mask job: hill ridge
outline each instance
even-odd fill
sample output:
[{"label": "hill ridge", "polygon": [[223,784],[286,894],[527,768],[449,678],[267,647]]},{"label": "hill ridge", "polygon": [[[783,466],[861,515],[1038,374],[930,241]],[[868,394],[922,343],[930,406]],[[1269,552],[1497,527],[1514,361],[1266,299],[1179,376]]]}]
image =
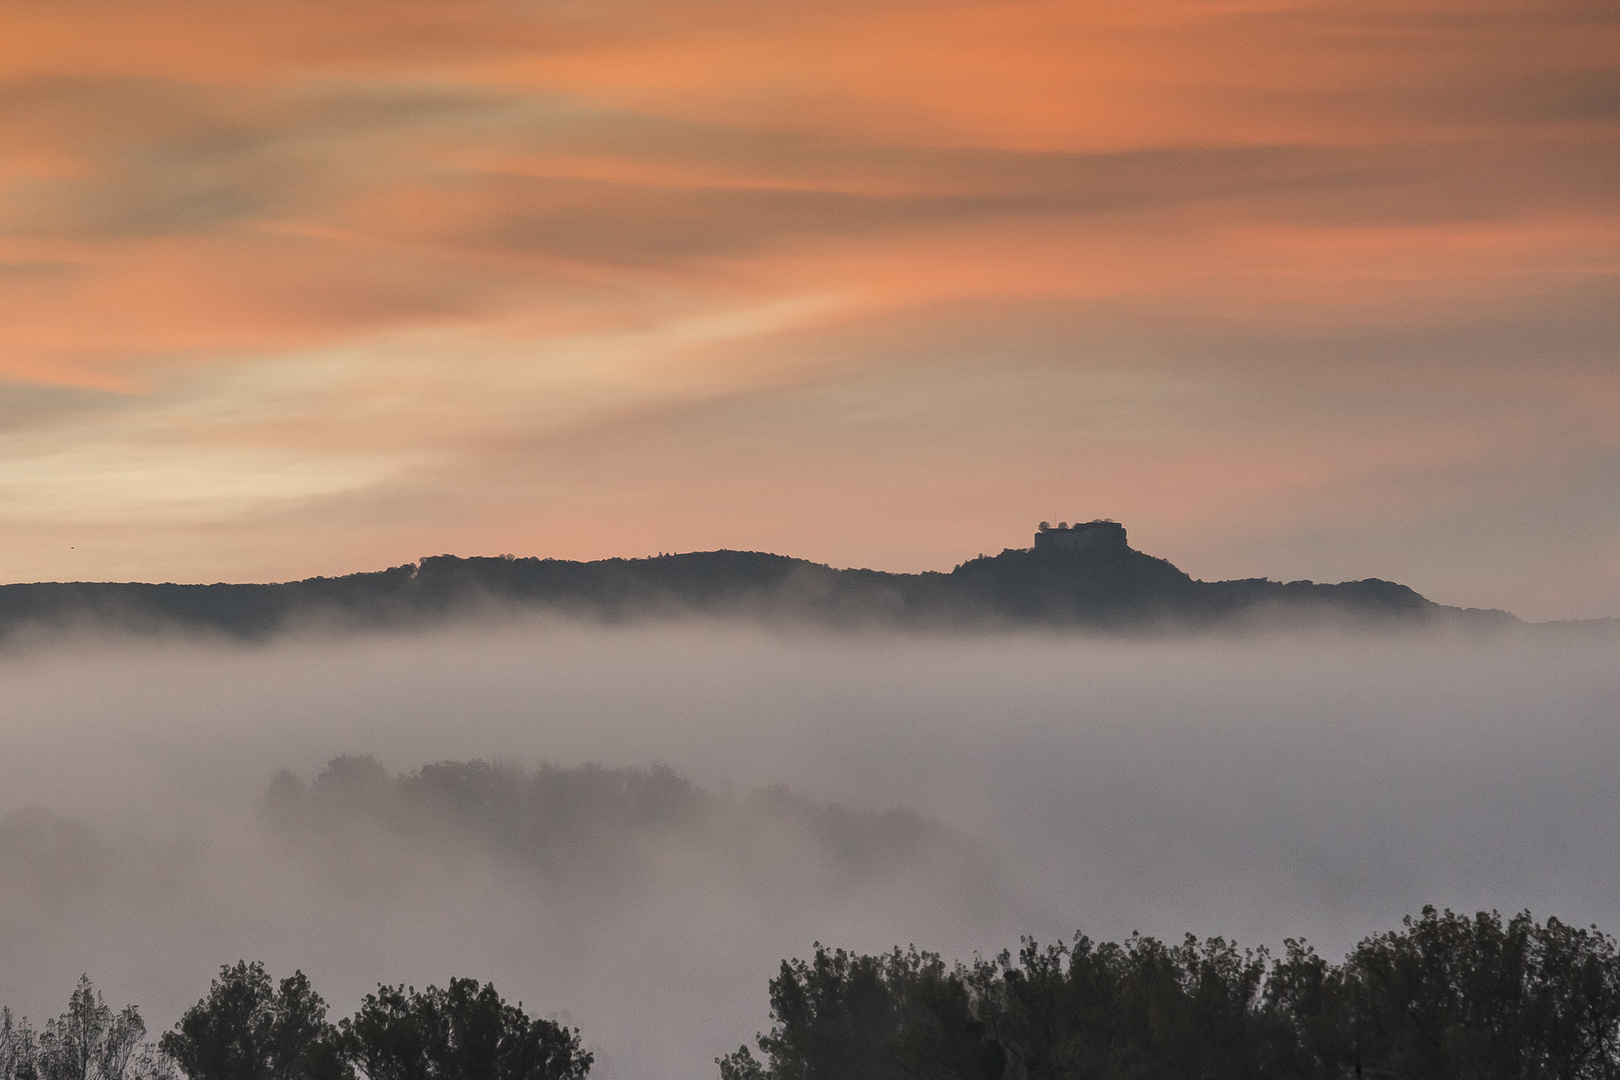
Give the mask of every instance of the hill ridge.
[{"label": "hill ridge", "polygon": [[28,627],[110,626],[130,630],[188,629],[253,639],[319,622],[354,628],[418,624],[502,609],[540,610],[608,622],[688,616],[740,617],[841,627],[985,628],[1054,627],[1130,632],[1330,623],[1388,627],[1459,623],[1481,627],[1519,624],[1509,612],[1441,606],[1402,584],[1377,578],[1327,584],[1254,578],[1206,582],[1124,543],[1122,526],[1116,542],[1063,547],[1039,544],[966,560],[947,572],[900,573],[864,568],[842,568],[776,553],[730,549],[584,561],[540,557],[435,555],[387,569],[277,583],[36,582],[0,585],[0,636]]}]

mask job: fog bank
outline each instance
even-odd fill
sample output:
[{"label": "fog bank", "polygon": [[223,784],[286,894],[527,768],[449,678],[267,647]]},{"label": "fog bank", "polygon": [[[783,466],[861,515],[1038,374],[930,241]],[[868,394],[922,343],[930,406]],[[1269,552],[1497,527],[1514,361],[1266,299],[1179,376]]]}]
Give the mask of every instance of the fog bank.
[{"label": "fog bank", "polygon": [[[138,1001],[155,1031],[201,994],[219,963],[259,957],[280,975],[301,967],[340,1012],[378,981],[442,984],[454,974],[488,979],[533,1011],[579,1023],[605,1077],[713,1076],[712,1060],[764,1026],[765,983],[783,956],[807,953],[815,940],[869,950],[912,942],[956,956],[1017,945],[1017,935],[1225,934],[1255,944],[1303,934],[1332,956],[1423,904],[1533,910],[1620,931],[1620,803],[1610,789],[1620,761],[1620,636],[1514,632],[1482,636],[1226,638],[1128,643],[1071,636],[782,635],[703,624],[608,629],[526,622],[352,638],[298,637],[257,648],[179,640],[89,640],[33,648],[0,659],[0,817],[34,807],[0,825],[0,1000],[41,1019],[59,1012],[75,977],[87,971],[112,1001]],[[583,872],[557,877],[558,849],[466,841],[449,811],[386,807],[371,825],[308,815],[267,828],[261,797],[286,767],[315,799],[330,758],[371,754],[392,774],[476,758],[528,779],[543,761],[577,777],[586,763],[669,778],[704,806],[670,828],[612,823],[564,837]]]}]

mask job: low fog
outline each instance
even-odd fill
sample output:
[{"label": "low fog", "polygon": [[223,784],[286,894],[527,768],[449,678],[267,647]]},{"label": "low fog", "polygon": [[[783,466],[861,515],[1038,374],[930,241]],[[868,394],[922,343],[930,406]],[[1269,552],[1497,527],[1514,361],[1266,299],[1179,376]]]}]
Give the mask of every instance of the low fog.
[{"label": "low fog", "polygon": [[911,943],[958,958],[1017,946],[1018,935],[1222,934],[1255,945],[1303,935],[1332,957],[1424,905],[1533,911],[1620,932],[1620,795],[1620,636],[1524,629],[1479,636],[1235,637],[1124,642],[1073,635],[930,636],[787,634],[709,624],[602,628],[536,620],[363,638],[310,634],[263,645],[90,637],[20,646],[0,657],[0,1001],[41,1021],[60,1012],[77,976],[87,972],[112,1003],[136,1002],[156,1032],[204,993],[220,963],[261,958],[278,977],[300,967],[341,1015],[378,982],[443,985],[453,975],[489,980],[532,1012],[579,1025],[603,1078],[713,1077],[713,1060],[767,1025],[765,987],[780,961],[822,942],[869,951]]}]

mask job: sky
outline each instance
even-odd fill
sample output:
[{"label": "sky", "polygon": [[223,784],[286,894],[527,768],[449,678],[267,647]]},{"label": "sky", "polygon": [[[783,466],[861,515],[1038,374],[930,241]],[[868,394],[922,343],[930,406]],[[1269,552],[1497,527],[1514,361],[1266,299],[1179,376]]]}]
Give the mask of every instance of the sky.
[{"label": "sky", "polygon": [[945,569],[976,554],[1024,545],[1038,520],[1118,519],[1135,545],[1200,577],[1393,578],[1445,603],[1506,608],[1532,620],[1620,615],[1620,11],[1606,0],[1340,2],[1001,0],[454,0],[0,0],[0,580],[278,580],[379,568],[442,552],[592,558],[733,547],[892,570]]}]

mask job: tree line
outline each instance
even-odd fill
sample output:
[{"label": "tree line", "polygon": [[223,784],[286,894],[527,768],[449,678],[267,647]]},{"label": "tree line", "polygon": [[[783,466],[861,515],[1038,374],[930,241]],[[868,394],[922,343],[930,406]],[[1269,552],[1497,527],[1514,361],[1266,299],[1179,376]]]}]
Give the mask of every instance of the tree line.
[{"label": "tree line", "polygon": [[258,962],[223,967],[206,995],[154,1044],[146,1040],[146,1027],[134,1005],[115,1014],[85,977],[72,994],[68,1011],[39,1031],[7,1010],[0,1011],[0,1080],[230,1080],[523,1080],[585,1080],[593,1055],[581,1048],[580,1032],[525,1013],[500,997],[493,985],[452,978],[445,989],[382,985],[366,997],[354,1016],[329,1023],[326,1004],[301,971],[276,983]]},{"label": "tree line", "polygon": [[398,852],[433,851],[477,852],[505,870],[530,874],[538,891],[571,890],[593,896],[658,887],[662,855],[679,848],[683,861],[701,860],[707,870],[751,894],[785,892],[812,903],[815,892],[894,875],[964,892],[999,895],[1003,884],[993,849],[919,814],[898,807],[876,812],[814,801],[782,787],[739,793],[709,791],[661,764],[650,768],[564,767],[544,762],[532,769],[511,762],[443,761],[396,774],[368,754],[333,757],[310,783],[284,768],[272,778],[259,802],[261,823],[318,873],[346,874],[355,850],[386,863]]},{"label": "tree line", "polygon": [[[720,1080],[1320,1080],[1359,1076],[1441,1080],[1620,1080],[1620,958],[1613,937],[1551,919],[1483,912],[1469,917],[1429,907],[1396,930],[1364,940],[1339,964],[1330,963],[1301,941],[1288,940],[1280,958],[1217,938],[1172,943],[1137,934],[1122,942],[1024,943],[1018,953],[954,964],[914,948],[867,956],[816,945],[812,960],[786,960],[769,986],[772,1029],[717,1062]],[[83,978],[63,1015],[38,1030],[0,1009],[0,1080],[448,1080],[586,1080],[593,1060],[577,1030],[530,1016],[475,979],[452,979],[444,989],[380,985],[351,1017],[328,1021],[326,1004],[301,972],[276,982],[258,962],[223,966],[208,993],[153,1043],[133,1005],[115,1013]]]},{"label": "tree line", "polygon": [[1445,1080],[1612,1080],[1620,1076],[1620,964],[1612,937],[1549,919],[1481,913],[1471,917],[1429,908],[1397,930],[1364,940],[1341,964],[1330,964],[1301,941],[1288,941],[1283,957],[1241,948],[1220,938],[1168,943],[1138,934],[1122,943],[1096,943],[1085,937],[1047,947],[1027,938],[1020,952],[948,967],[937,955],[910,949],[872,957],[816,946],[813,959],[787,961],[769,985],[772,1029],[756,1037],[759,1058],[746,1046],[718,1061],[721,1080],[1310,1080],[1358,1076]]}]

